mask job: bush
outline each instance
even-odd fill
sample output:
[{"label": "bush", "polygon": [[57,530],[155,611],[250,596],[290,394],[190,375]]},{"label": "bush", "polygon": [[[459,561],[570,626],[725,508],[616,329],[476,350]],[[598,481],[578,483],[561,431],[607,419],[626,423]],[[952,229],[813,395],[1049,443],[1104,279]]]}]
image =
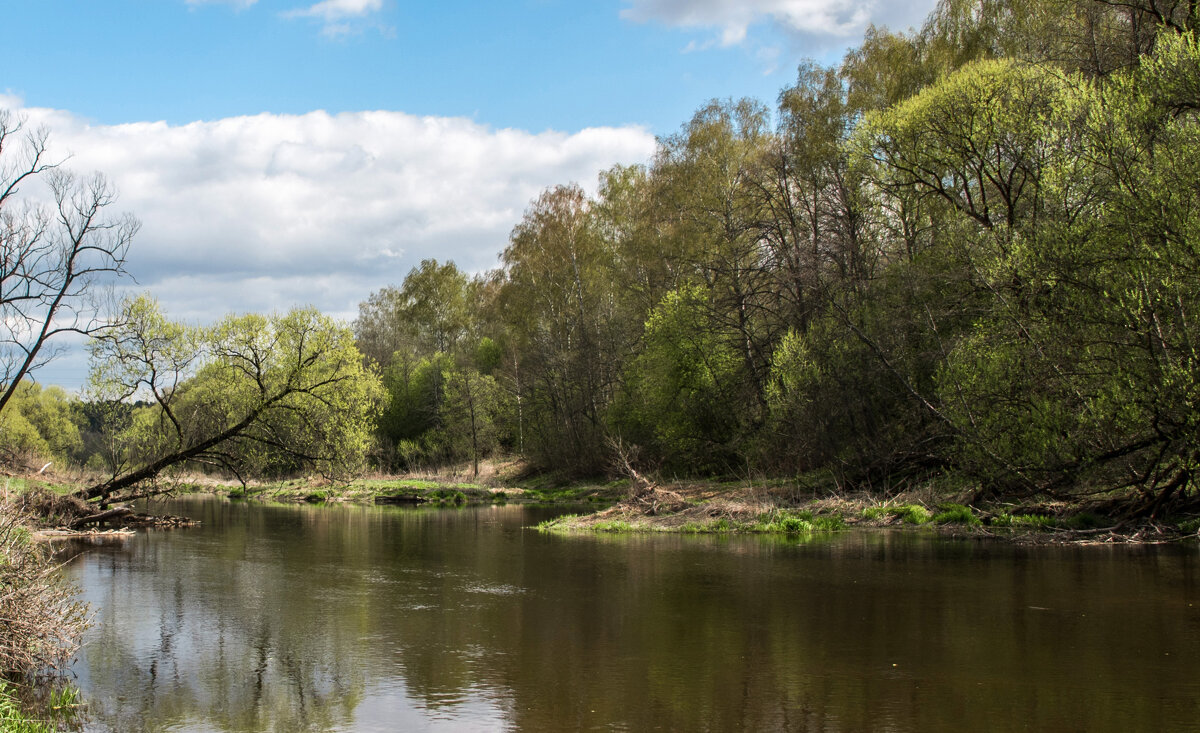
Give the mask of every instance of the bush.
[{"label": "bush", "polygon": [[63,671],[79,646],[80,638],[88,623],[87,606],[75,600],[75,589],[64,581],[56,571],[47,548],[33,541],[27,527],[33,518],[11,497],[5,497],[0,504],[0,672],[19,675],[47,671]]}]

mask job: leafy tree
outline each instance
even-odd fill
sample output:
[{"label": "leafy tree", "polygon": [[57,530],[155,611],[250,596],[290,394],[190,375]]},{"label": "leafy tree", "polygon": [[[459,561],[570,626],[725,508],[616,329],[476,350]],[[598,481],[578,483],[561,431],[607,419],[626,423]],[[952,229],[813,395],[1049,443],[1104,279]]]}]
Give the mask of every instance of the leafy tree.
[{"label": "leafy tree", "polygon": [[613,251],[602,237],[586,196],[577,186],[555,188],[543,193],[516,227],[502,256],[504,267],[497,304],[517,358],[508,367],[508,373],[521,375],[516,384],[526,447],[540,465],[584,472],[596,471],[603,463],[605,436],[604,412],[617,386],[622,355],[628,351],[627,326],[617,316],[620,300],[612,279]]},{"label": "leafy tree", "polygon": [[135,413],[127,435],[129,447],[128,465],[120,474],[79,492],[85,498],[105,497],[157,478],[162,472],[185,462],[220,467],[239,474],[268,465],[304,465],[326,473],[351,469],[364,458],[381,393],[378,378],[364,366],[349,331],[311,309],[297,309],[283,315],[229,316],[211,328],[187,327],[165,320],[152,300],[142,297],[126,302],[122,326],[99,335],[92,343],[92,384],[112,401],[147,394],[153,404]]},{"label": "leafy tree", "polygon": [[479,460],[491,453],[499,445],[496,418],[501,412],[502,393],[495,379],[471,367],[460,370],[447,371],[442,375],[446,385],[446,396],[441,411],[442,429],[453,455],[470,455],[474,475],[479,476]]},{"label": "leafy tree", "polygon": [[408,273],[401,288],[387,287],[371,295],[359,308],[360,313],[354,327],[358,343],[363,352],[383,366],[388,365],[397,351],[416,358],[436,353],[451,353],[470,328],[471,312],[469,279],[453,262],[440,263],[434,259],[426,259]]},{"label": "leafy tree", "polygon": [[742,370],[745,366],[736,344],[730,344],[710,320],[711,309],[705,292],[695,285],[669,293],[646,321],[643,351],[631,362],[627,376],[627,394],[614,413],[619,427],[628,439],[652,448],[671,466],[687,471],[723,471],[736,463],[737,439],[745,437],[740,417],[745,415]]}]

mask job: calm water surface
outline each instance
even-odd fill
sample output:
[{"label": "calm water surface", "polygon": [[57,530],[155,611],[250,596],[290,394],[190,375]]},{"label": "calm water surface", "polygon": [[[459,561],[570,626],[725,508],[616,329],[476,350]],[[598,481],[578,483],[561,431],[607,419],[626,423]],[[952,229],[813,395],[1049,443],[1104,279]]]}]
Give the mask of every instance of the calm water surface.
[{"label": "calm water surface", "polygon": [[1070,731],[1200,731],[1200,549],[1189,547],[1024,548],[903,533],[847,533],[809,543],[754,537],[605,536],[561,537],[523,528],[551,515],[519,506],[437,511],[366,507],[291,507],[186,498],[159,508],[203,520],[200,528],[144,533],[120,546],[90,550],[72,562],[69,570],[96,612],[96,623],[74,668],[91,708],[88,731],[472,731],[521,730]]}]

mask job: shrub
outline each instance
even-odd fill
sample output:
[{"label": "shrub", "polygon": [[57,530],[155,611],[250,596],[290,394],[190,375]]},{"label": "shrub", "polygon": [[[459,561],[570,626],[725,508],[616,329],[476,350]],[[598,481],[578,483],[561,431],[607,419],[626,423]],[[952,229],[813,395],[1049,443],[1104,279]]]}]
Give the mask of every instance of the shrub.
[{"label": "shrub", "polygon": [[5,497],[0,503],[0,672],[14,674],[64,670],[79,645],[80,638],[88,623],[87,607],[75,599],[75,589],[64,581],[55,570],[48,549],[32,540],[28,527],[33,518],[11,497]]}]

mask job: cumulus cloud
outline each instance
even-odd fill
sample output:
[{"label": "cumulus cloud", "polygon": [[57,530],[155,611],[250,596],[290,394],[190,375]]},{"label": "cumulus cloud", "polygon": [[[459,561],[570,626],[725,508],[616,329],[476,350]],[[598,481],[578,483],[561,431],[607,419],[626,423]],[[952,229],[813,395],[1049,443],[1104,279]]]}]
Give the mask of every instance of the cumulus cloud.
[{"label": "cumulus cloud", "polygon": [[[77,172],[103,171],[120,191],[118,209],[131,211],[144,222],[132,248],[130,268],[141,288],[151,290],[173,316],[207,322],[228,311],[279,311],[298,304],[313,304],[339,317],[353,317],[358,302],[383,285],[397,283],[423,258],[452,259],[469,272],[494,267],[510,232],[531,200],[548,186],[574,181],[594,188],[598,172],[614,164],[648,161],[654,150],[654,137],[643,128],[592,128],[573,133],[494,129],[463,118],[422,117],[387,111],[237,117],[177,126],[158,121],[96,126],[65,111],[34,108],[14,110],[51,129],[53,149]],[[0,106],[19,107],[19,100],[0,96]]]},{"label": "cumulus cloud", "polygon": [[628,6],[621,11],[621,17],[634,22],[656,22],[675,27],[718,30],[720,46],[733,46],[745,41],[750,28],[759,23],[771,24],[791,33],[809,37],[852,39],[863,32],[868,22],[902,28],[917,24],[933,8],[934,0],[899,0],[895,2],[879,2],[875,0],[628,0]]},{"label": "cumulus cloud", "polygon": [[391,28],[370,21],[371,16],[383,9],[383,0],[323,0],[312,5],[284,12],[283,18],[308,18],[322,21],[322,35],[333,38],[338,38],[354,34],[369,26],[375,26],[383,33],[390,34]]},{"label": "cumulus cloud", "polygon": [[293,17],[316,17],[331,23],[349,17],[361,17],[373,12],[379,11],[382,7],[382,0],[324,0],[306,8],[289,11],[286,15]]}]

